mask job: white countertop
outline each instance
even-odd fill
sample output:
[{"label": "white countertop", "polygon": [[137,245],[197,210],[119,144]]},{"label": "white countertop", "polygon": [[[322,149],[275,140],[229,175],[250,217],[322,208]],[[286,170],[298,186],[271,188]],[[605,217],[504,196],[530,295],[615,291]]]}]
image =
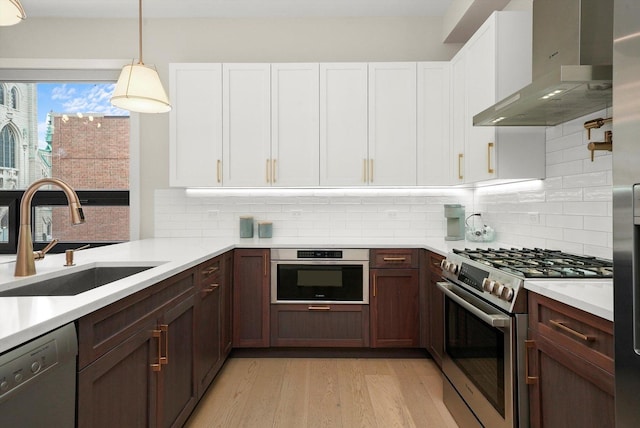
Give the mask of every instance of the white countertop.
[{"label": "white countertop", "polygon": [[[330,245],[323,239],[295,238],[247,239],[155,238],[78,251],[75,255],[75,267],[64,267],[65,254],[48,254],[45,259],[36,262],[36,275],[23,278],[14,278],[15,256],[0,256],[0,291],[96,266],[151,265],[156,267],[75,296],[0,297],[0,353],[5,351],[114,302],[229,250],[236,248],[424,248],[445,255],[455,248],[502,247],[500,243],[482,243],[463,241],[446,241],[442,239],[414,239],[400,240],[396,238],[380,239],[339,239],[331,238]],[[613,291],[611,282],[593,280],[593,287],[589,287],[585,281],[531,281],[531,290],[608,319],[613,319]],[[598,291],[584,292],[593,289]]]},{"label": "white countertop", "polygon": [[600,317],[614,322],[613,303],[613,280],[609,279],[588,279],[584,280],[580,279],[569,279],[565,280],[527,280],[524,287],[529,290]]}]

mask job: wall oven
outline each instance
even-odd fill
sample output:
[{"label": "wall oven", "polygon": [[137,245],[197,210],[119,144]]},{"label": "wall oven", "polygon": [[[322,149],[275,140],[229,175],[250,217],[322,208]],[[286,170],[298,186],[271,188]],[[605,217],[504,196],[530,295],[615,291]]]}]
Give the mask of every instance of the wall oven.
[{"label": "wall oven", "polygon": [[271,249],[271,303],[320,303],[369,304],[369,249]]}]

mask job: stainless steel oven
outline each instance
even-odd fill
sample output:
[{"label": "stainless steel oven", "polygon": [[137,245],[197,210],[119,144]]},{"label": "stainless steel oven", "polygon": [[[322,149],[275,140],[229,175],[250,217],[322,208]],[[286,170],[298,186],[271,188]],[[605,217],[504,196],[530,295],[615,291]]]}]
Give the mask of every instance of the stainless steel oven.
[{"label": "stainless steel oven", "polygon": [[[443,369],[446,379],[443,398],[460,426],[464,427],[523,428],[529,426],[528,387],[525,380],[525,340],[527,336],[527,294],[524,286],[526,279],[611,278],[613,274],[611,260],[540,249],[489,249],[455,250],[441,263],[443,280],[438,286],[445,296],[445,347],[443,359]],[[469,415],[463,419],[456,416],[466,411]]]},{"label": "stainless steel oven", "polygon": [[369,304],[369,249],[271,249],[271,303],[320,303]]}]

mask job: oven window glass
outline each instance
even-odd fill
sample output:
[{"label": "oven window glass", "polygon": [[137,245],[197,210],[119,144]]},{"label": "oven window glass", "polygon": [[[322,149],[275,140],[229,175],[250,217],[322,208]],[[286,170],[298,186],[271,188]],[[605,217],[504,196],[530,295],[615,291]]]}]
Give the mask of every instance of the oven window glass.
[{"label": "oven window glass", "polygon": [[490,326],[450,299],[446,299],[446,336],[445,340],[446,352],[467,377],[483,394],[501,416],[505,417],[504,334],[501,330]]},{"label": "oven window glass", "polygon": [[329,287],[343,287],[342,276],[342,270],[310,269],[303,269],[297,271],[297,285],[304,287],[314,286]]},{"label": "oven window glass", "polygon": [[359,264],[351,265],[344,264],[326,265],[298,264],[277,264],[277,300],[306,300],[363,301],[363,265]]}]

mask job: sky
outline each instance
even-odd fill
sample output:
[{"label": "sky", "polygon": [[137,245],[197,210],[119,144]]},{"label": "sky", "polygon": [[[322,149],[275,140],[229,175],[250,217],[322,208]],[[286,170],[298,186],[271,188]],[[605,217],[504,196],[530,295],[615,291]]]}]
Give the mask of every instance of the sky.
[{"label": "sky", "polygon": [[112,106],[110,102],[111,95],[116,83],[37,83],[38,121],[38,135],[39,147],[46,147],[45,138],[47,113],[51,112],[62,114],[74,114],[81,113],[88,117],[91,113],[100,115],[113,116],[129,116],[129,112]]}]

